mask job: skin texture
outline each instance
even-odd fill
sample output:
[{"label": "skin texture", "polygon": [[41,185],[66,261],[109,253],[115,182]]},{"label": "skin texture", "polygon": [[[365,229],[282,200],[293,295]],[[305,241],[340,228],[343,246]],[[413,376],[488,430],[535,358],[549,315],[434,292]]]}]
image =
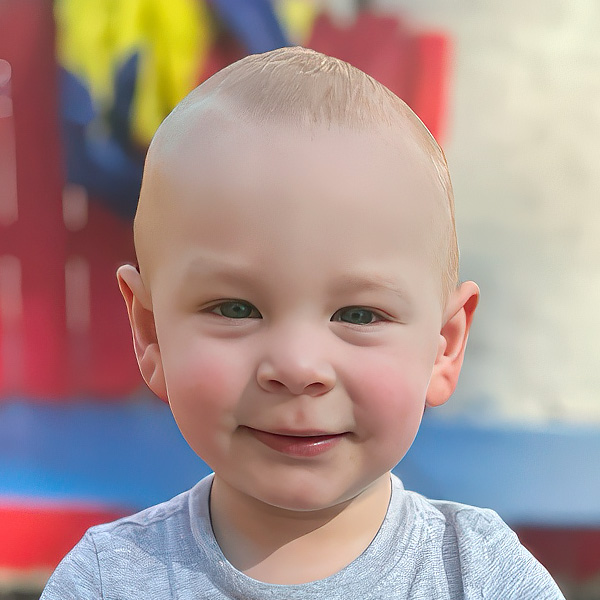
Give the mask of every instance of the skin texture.
[{"label": "skin texture", "polygon": [[216,537],[229,562],[252,577],[272,583],[299,583],[326,577],[346,566],[369,545],[383,521],[390,495],[389,472],[408,450],[420,426],[424,407],[444,404],[456,386],[478,293],[477,285],[467,281],[443,298],[441,270],[436,260],[441,191],[431,177],[431,166],[410,142],[390,140],[380,131],[317,126],[301,130],[280,124],[254,126],[227,114],[199,114],[190,122],[189,133],[168,139],[149,161],[141,198],[145,238],[139,239],[140,272],[127,265],[117,275],[128,308],[140,370],[151,389],[169,404],[186,441],[216,473],[211,496],[211,515]]}]

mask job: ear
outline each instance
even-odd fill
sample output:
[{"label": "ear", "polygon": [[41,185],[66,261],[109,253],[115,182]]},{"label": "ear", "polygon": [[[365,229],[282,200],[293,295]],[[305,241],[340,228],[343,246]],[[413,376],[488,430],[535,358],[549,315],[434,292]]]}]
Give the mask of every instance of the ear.
[{"label": "ear", "polygon": [[145,287],[139,272],[136,268],[130,265],[123,265],[117,271],[118,284],[126,304],[132,331],[134,347],[141,374],[149,388],[163,401],[168,402],[167,397],[166,386],[156,331],[150,296]]},{"label": "ear", "polygon": [[427,392],[426,399],[427,406],[439,406],[446,402],[454,391],[459,377],[469,332],[475,309],[479,299],[479,288],[474,282],[469,281],[461,284],[450,296],[447,303],[440,335],[437,355]]}]

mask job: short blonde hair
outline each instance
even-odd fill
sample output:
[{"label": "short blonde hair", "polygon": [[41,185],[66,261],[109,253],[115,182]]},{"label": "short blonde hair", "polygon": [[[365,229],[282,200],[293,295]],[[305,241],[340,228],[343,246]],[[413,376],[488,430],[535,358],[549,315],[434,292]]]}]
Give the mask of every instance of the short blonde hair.
[{"label": "short blonde hair", "polygon": [[458,283],[458,250],[455,226],[453,190],[444,152],[429,131],[408,105],[381,83],[347,62],[301,47],[286,47],[265,53],[248,56],[222,69],[188,94],[165,120],[164,126],[173,118],[178,121],[181,113],[210,97],[217,97],[219,101],[232,102],[237,116],[252,123],[279,122],[298,127],[323,126],[338,126],[360,130],[376,127],[387,127],[416,141],[418,147],[431,158],[434,175],[446,199],[440,254],[436,259],[442,272],[442,291],[444,300]]}]

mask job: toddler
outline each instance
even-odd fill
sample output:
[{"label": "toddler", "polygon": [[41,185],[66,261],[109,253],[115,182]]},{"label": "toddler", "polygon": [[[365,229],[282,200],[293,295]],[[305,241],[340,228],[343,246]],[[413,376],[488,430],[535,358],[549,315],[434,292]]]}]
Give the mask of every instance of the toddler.
[{"label": "toddler", "polygon": [[459,283],[452,189],[443,152],[421,122],[400,99],[375,80],[346,63],[303,48],[286,48],[238,60],[192,91],[160,126],[149,149],[134,230],[139,267],[121,266],[117,278],[127,305],[140,371],[151,390],[169,404],[183,437],[215,473],[174,499],[117,522],[91,528],[55,571],[42,596],[43,600],[226,599],[250,600],[419,599],[555,600],[563,597],[552,579],[494,512],[445,501],[432,501],[407,490],[391,472],[413,443],[425,409],[446,403],[456,385],[479,292],[473,281]]}]

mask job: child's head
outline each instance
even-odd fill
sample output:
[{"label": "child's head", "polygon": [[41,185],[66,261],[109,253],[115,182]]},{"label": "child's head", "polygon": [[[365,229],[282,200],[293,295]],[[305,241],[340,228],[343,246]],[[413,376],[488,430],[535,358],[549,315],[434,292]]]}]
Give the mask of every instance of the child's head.
[{"label": "child's head", "polygon": [[[138,256],[142,253],[143,239],[152,237],[148,230],[154,225],[144,217],[153,212],[145,209],[153,197],[150,183],[155,155],[163,159],[169,150],[175,153],[185,133],[189,133],[188,142],[193,142],[204,128],[211,127],[236,129],[243,124],[260,129],[274,127],[291,132],[287,143],[293,143],[294,132],[325,130],[375,133],[392,146],[410,146],[419,159],[431,185],[439,184],[434,192],[440,205],[436,211],[437,228],[430,231],[432,239],[432,255],[441,268],[442,299],[456,286],[458,279],[458,251],[455,228],[453,191],[444,153],[431,134],[409,107],[386,87],[365,73],[343,61],[303,48],[296,47],[277,50],[265,54],[249,56],[220,71],[189,94],[175,109],[158,131],[149,152],[144,187],[136,220],[136,243]],[[170,204],[159,197],[157,207],[169,211]],[[426,199],[422,193],[419,198],[423,203]],[[192,123],[199,128],[194,134]]]},{"label": "child's head", "polygon": [[457,256],[451,188],[443,152],[409,108],[383,86],[348,64],[298,47],[249,57],[222,71],[193,91],[159,127],[148,156],[134,233],[140,270],[125,266],[119,272],[120,285],[127,302],[140,369],[151,389],[170,404],[177,423],[190,445],[231,489],[271,505],[299,511],[330,507],[356,496],[386,475],[405,454],[416,435],[425,405],[442,405],[455,389],[478,289],[470,282],[457,286]]}]

